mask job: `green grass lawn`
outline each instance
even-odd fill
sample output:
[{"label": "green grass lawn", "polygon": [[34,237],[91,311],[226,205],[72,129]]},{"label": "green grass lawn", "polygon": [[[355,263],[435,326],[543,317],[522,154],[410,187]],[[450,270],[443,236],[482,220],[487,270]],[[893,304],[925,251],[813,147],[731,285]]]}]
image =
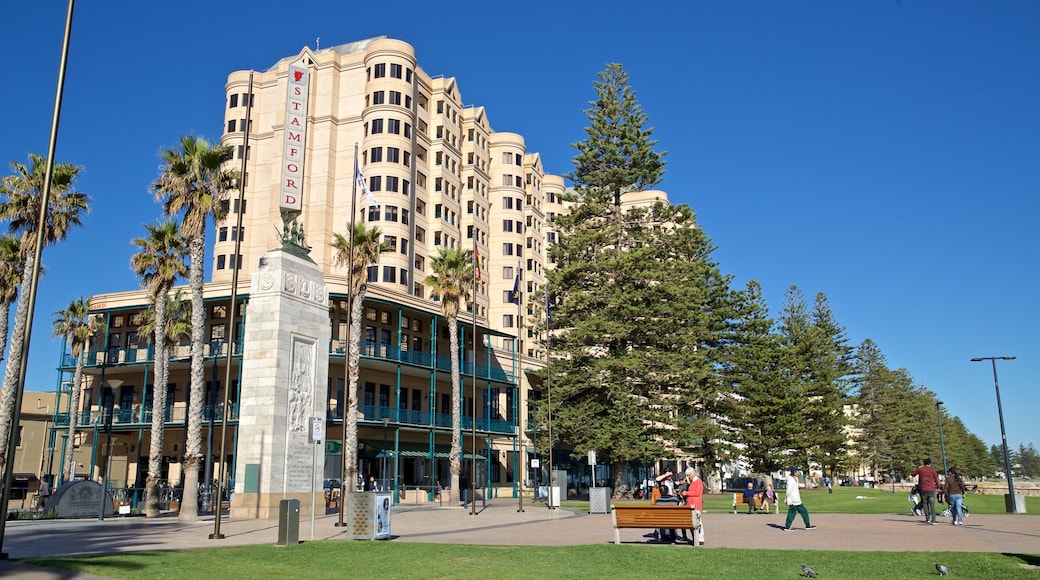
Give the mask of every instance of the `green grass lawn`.
[{"label": "green grass lawn", "polygon": [[110,577],[132,579],[269,578],[622,578],[670,577],[683,578],[798,577],[803,562],[819,573],[819,578],[918,578],[937,575],[932,563],[937,560],[950,568],[952,578],[1039,578],[1040,571],[1023,568],[1023,564],[1040,565],[1039,556],[1021,556],[992,553],[842,552],[715,548],[707,550],[677,546],[623,546],[601,545],[558,547],[524,546],[520,547],[388,542],[317,541],[284,548],[267,545],[171,552],[150,552],[90,557],[27,560],[27,562]]}]

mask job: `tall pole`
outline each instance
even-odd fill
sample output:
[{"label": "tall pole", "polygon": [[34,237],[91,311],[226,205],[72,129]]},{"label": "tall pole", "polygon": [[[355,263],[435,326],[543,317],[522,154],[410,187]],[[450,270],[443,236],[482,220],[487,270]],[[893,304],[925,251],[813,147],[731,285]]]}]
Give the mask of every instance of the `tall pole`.
[{"label": "tall pole", "polygon": [[106,434],[105,454],[106,453],[105,471],[102,478],[98,521],[104,521],[106,506],[106,502],[108,483],[110,479],[109,469],[111,465],[110,456],[111,458],[112,420],[114,397],[114,392],[112,399],[112,404],[110,404],[106,395],[109,388],[102,383],[101,388],[103,403],[103,423]]},{"label": "tall pole", "polygon": [[[23,291],[28,291],[25,330],[19,360],[20,369],[18,383],[13,387],[16,389],[7,456],[7,468],[4,473],[3,486],[0,503],[6,511],[13,482],[16,448],[14,444],[19,428],[21,406],[26,376],[26,371],[35,303],[40,271],[43,245],[45,238],[47,212],[49,204],[63,91],[74,10],[74,0],[69,0],[63,42],[45,171],[44,183],[36,229],[34,256],[28,289],[23,287]],[[8,555],[2,551],[7,517],[0,517],[0,560],[7,559]]]},{"label": "tall pole", "polygon": [[943,463],[944,477],[948,477],[948,472],[946,456],[943,435],[941,417],[941,407],[944,403],[940,400],[936,402],[937,416],[941,450],[942,459]]},{"label": "tall pole", "polygon": [[232,371],[231,359],[235,348],[236,332],[237,298],[240,264],[239,256],[241,250],[245,181],[249,148],[249,139],[251,124],[251,113],[253,102],[253,72],[250,71],[247,87],[245,128],[241,161],[236,224],[234,263],[230,293],[228,317],[230,324],[228,335],[224,389],[221,410],[221,433],[220,454],[218,458],[218,474],[215,491],[217,504],[215,509],[214,530],[207,538],[212,539],[224,539],[225,535],[220,532],[222,516],[222,490],[226,473],[226,444],[229,402]]},{"label": "tall pole", "polygon": [[472,295],[471,303],[472,327],[471,340],[473,344],[472,369],[472,394],[471,407],[472,411],[471,422],[471,466],[470,489],[470,515],[476,515],[475,498],[476,476],[476,463],[477,451],[476,444],[477,400],[476,359],[477,343],[476,320],[477,307],[476,302],[477,282],[480,266],[477,250],[477,239],[479,235],[478,230],[474,226],[473,250]]},{"label": "tall pole", "polygon": [[[353,322],[352,317],[353,304],[354,268],[354,250],[355,238],[354,233],[357,211],[358,155],[359,144],[355,142],[353,174],[351,179],[352,187],[351,212],[348,250],[349,254],[347,299],[348,307],[346,316],[347,328],[347,344],[344,350],[344,394],[347,400],[345,405],[341,404],[342,409],[341,426],[341,467],[340,490],[338,510],[338,520],[334,527],[344,527],[345,504],[347,499],[347,490],[354,487],[353,475],[348,472],[348,459],[356,464],[354,457],[355,450],[351,450],[349,454],[347,448],[347,433],[348,415],[356,414],[357,403],[355,399],[355,394],[350,385],[350,366]],[[349,489],[347,479],[348,473],[353,480],[349,482]]]},{"label": "tall pole", "polygon": [[1009,494],[1009,511],[1012,513],[1017,513],[1017,508],[1010,462],[999,390],[995,360],[1014,360],[1016,356],[1000,356],[998,357],[978,357],[970,359],[973,362],[979,362],[987,359],[991,362],[993,374],[1000,425],[1006,477],[1007,477]]},{"label": "tall pole", "polygon": [[[514,351],[515,360],[514,367],[514,379],[516,386],[516,392],[514,398],[514,405],[519,407],[520,393],[519,345],[521,336],[522,322],[522,294],[519,290],[519,285],[522,263],[518,261],[516,292],[513,298],[517,306],[517,315],[516,322],[517,336]],[[523,504],[524,484],[524,478],[527,473],[527,461],[524,457],[525,445],[518,448],[518,453],[522,470],[514,469],[515,476],[519,483],[518,504],[518,512],[525,512]],[[520,414],[518,408],[513,412],[518,424],[517,442],[524,431],[519,423]]]},{"label": "tall pole", "polygon": [[[548,499],[548,505],[549,509],[555,509],[552,499],[553,481],[553,451],[552,418],[551,383],[551,332],[552,320],[551,318],[549,290],[548,282],[546,282],[545,287],[546,296],[545,300],[546,322],[546,379],[547,401],[548,447],[548,470],[549,476]],[[564,482],[564,490],[566,490],[566,482]]]}]

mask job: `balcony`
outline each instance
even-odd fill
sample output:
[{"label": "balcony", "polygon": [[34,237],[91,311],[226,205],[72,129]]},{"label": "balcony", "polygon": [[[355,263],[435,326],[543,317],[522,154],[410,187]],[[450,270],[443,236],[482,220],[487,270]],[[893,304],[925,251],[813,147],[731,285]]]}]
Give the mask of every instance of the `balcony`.
[{"label": "balcony", "polygon": [[[390,344],[383,344],[370,341],[363,341],[361,345],[361,356],[366,359],[405,363],[426,368],[435,368],[439,371],[450,372],[451,368],[451,360],[449,356],[434,355],[430,353],[406,349]],[[478,379],[488,379],[500,382],[514,383],[514,374],[499,367],[495,367],[485,364],[477,364],[476,369]],[[346,345],[342,339],[331,339],[330,344],[330,355],[344,356]],[[460,365],[460,373],[467,377],[473,377],[473,363],[469,361],[462,361]]]},{"label": "balcony", "polygon": [[[115,408],[112,415],[112,426],[117,427],[130,427],[151,426],[153,415],[152,409],[139,406],[135,406],[131,408]],[[89,410],[81,411],[77,419],[77,427],[83,427],[92,426],[103,427],[105,413],[95,407]],[[181,404],[173,407],[167,407],[165,415],[166,426],[186,424],[187,416],[187,408]],[[214,406],[207,405],[203,407],[203,418],[207,423],[211,418],[218,422],[222,419],[223,405],[218,404]],[[55,427],[67,427],[69,423],[69,412],[58,412],[55,417]],[[229,404],[228,421],[238,421],[238,404]]]},{"label": "balcony", "polygon": [[[114,348],[90,351],[86,353],[85,367],[95,367],[138,364],[154,364],[154,347],[150,345],[144,345],[136,347]],[[203,349],[204,357],[208,359],[215,357],[227,356],[228,344],[226,340],[203,342]],[[191,353],[191,343],[179,343],[173,345],[169,345],[170,361],[182,361],[188,359]],[[72,370],[76,368],[76,358],[67,353],[62,356],[61,369]],[[240,357],[242,353],[242,339],[235,341],[233,356]]]},{"label": "balcony", "polygon": [[[400,417],[396,408],[370,405],[358,405],[359,422],[370,423],[380,423],[384,418],[389,420],[391,425],[449,428],[452,426],[452,416],[448,414],[404,409],[400,409]],[[515,429],[512,422],[498,419],[477,418],[477,430],[481,432],[504,434],[515,434]],[[328,419],[342,421],[341,409],[329,408],[328,413]],[[467,431],[472,430],[473,426],[472,418],[463,416],[462,421],[462,430]]]}]

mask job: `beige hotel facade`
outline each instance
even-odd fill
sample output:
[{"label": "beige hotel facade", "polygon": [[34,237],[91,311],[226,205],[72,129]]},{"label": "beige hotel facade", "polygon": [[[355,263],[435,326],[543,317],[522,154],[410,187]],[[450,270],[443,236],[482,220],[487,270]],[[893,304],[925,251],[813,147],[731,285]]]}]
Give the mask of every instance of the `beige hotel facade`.
[{"label": "beige hotel facade", "polygon": [[[441,308],[424,283],[434,257],[444,248],[477,249],[484,262],[476,290],[475,318],[464,309],[460,322],[464,384],[464,462],[477,461],[477,487],[487,487],[493,496],[517,494],[521,476],[526,487],[547,476],[530,470],[533,431],[529,430],[528,403],[540,397],[540,383],[530,372],[544,367],[545,353],[526,318],[535,312],[532,300],[543,283],[553,215],[563,211],[564,179],[546,173],[538,153],[527,150],[522,134],[494,131],[485,107],[467,105],[455,78],[433,77],[420,68],[412,45],[382,37],[287,56],[264,71],[232,71],[225,86],[223,144],[233,147],[232,168],[245,167],[243,202],[232,192],[227,218],[216,226],[215,243],[206,250],[212,273],[205,286],[207,402],[203,439],[210,481],[218,476],[221,458],[231,479],[234,475],[241,391],[243,327],[248,323],[250,282],[264,253],[282,246],[287,167],[292,166],[291,184],[310,257],[326,278],[330,328],[324,476],[339,479],[348,301],[346,269],[335,264],[331,244],[336,233],[348,234],[352,211],[358,221],[379,228],[388,249],[370,269],[364,308],[359,389],[359,474],[372,475],[405,502],[432,501],[437,484],[449,485],[448,458],[451,425],[449,340]],[[90,466],[77,474],[99,480],[107,466],[112,488],[142,488],[146,477],[151,420],[153,347],[139,329],[149,299],[143,290],[127,290],[91,296],[91,312],[101,316],[103,328],[89,350],[82,384],[71,385],[76,361],[64,354],[60,367],[62,390],[82,389],[76,442],[67,441],[68,406],[58,411],[52,435],[57,458],[70,443],[77,446],[77,460]],[[173,486],[179,483],[185,438],[190,344],[173,347],[168,389],[163,477]],[[306,71],[304,128],[287,121],[286,109],[295,105],[287,88],[292,67]],[[217,457],[229,346],[232,378],[225,458]],[[113,408],[111,462],[107,461],[102,410]],[[228,313],[233,269],[239,272],[239,307]],[[355,187],[355,161],[377,205]],[[476,372],[476,446],[470,409]],[[521,305],[509,301],[517,275],[521,281]],[[233,323],[235,344],[228,345]],[[298,129],[303,141],[291,140]]]}]

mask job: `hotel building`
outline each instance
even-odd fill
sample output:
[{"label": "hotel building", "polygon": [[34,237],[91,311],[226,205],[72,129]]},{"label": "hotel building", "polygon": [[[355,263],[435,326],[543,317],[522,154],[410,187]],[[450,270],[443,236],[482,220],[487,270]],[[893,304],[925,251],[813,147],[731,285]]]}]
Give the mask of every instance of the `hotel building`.
[{"label": "hotel building", "polygon": [[[359,475],[373,475],[401,501],[430,501],[438,484],[447,485],[451,425],[449,339],[441,306],[424,283],[433,259],[443,248],[477,249],[483,261],[473,306],[465,302],[459,319],[463,382],[463,462],[477,461],[477,485],[495,495],[517,493],[521,476],[527,485],[547,478],[524,468],[533,456],[527,404],[539,397],[540,381],[530,372],[544,367],[545,351],[527,320],[544,279],[552,216],[563,211],[564,179],[545,173],[539,153],[528,151],[522,134],[494,131],[485,107],[466,105],[455,78],[435,77],[420,68],[413,47],[401,41],[380,37],[318,50],[306,48],[263,71],[233,71],[225,86],[225,122],[221,143],[234,149],[230,168],[244,167],[244,199],[231,191],[228,216],[216,226],[213,245],[206,249],[212,273],[205,286],[207,399],[202,451],[210,457],[200,481],[215,479],[224,460],[229,480],[241,479],[242,465],[236,465],[241,395],[252,387],[243,382],[243,329],[249,325],[250,283],[265,253],[282,246],[282,210],[298,211],[309,259],[320,269],[326,286],[331,340],[328,345],[326,439],[323,450],[325,478],[340,478],[348,299],[346,268],[336,265],[332,245],[336,233],[348,235],[351,218],[380,230],[387,250],[367,272],[359,387]],[[153,346],[139,329],[150,300],[143,290],[95,294],[90,305],[104,326],[88,352],[82,385],[70,385],[76,361],[66,354],[59,367],[63,386],[81,389],[77,456],[89,455],[89,477],[97,479],[109,463],[115,469],[107,475],[113,487],[143,488],[147,472],[152,402]],[[190,344],[172,347],[168,389],[163,478],[176,486],[180,480],[185,438]],[[68,442],[65,437],[70,409],[58,411],[53,436],[58,457]],[[229,416],[224,458],[219,457],[223,399],[228,386]],[[106,462],[104,409],[112,412],[113,462]],[[229,312],[232,273],[237,269],[240,281],[236,312]],[[376,206],[355,183],[355,163],[360,168]],[[518,275],[522,292],[519,306],[510,299]],[[222,384],[230,360],[232,384]],[[243,481],[229,481],[237,493],[243,490]]]}]

